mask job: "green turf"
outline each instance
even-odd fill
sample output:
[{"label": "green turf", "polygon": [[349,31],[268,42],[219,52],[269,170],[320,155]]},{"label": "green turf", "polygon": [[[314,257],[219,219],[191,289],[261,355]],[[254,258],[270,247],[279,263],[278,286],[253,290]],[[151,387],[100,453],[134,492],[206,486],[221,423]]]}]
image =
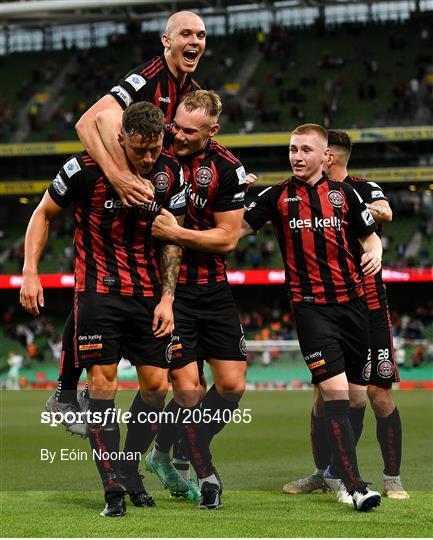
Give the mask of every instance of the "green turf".
[{"label": "green turf", "polygon": [[[251,408],[252,420],[250,424],[229,425],[215,441],[212,450],[224,483],[223,510],[214,513],[197,511],[193,503],[169,499],[154,477],[146,474],[146,485],[153,493],[158,505],[156,509],[137,509],[128,503],[128,515],[121,519],[104,519],[97,516],[103,505],[94,464],[90,461],[45,463],[40,461],[40,447],[58,451],[61,447],[88,451],[88,441],[67,436],[63,429],[40,425],[40,409],[49,393],[32,391],[0,392],[2,411],[1,467],[2,487],[2,536],[71,537],[93,536],[114,537],[265,537],[354,537],[425,537],[431,535],[433,494],[432,479],[432,393],[420,391],[394,393],[405,429],[404,439],[403,480],[412,497],[405,501],[383,500],[381,508],[366,515],[357,513],[350,507],[336,504],[330,494],[303,496],[287,496],[281,493],[282,483],[308,473],[312,470],[308,438],[308,426],[311,396],[309,392],[249,392],[242,402],[243,408]],[[372,414],[369,410],[359,449],[359,460],[363,476],[377,488],[381,488],[381,457],[375,438],[375,429]],[[116,405],[126,411],[133,395],[129,392],[120,392]]]}]

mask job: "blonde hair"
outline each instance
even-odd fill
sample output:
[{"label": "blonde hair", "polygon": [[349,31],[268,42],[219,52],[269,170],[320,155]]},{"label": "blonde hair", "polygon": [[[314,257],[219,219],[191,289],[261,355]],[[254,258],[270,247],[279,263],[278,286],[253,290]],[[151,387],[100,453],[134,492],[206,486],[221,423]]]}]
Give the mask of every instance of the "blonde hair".
[{"label": "blonde hair", "polygon": [[297,127],[292,131],[291,135],[305,135],[311,133],[317,134],[321,138],[322,138],[327,146],[328,142],[328,133],[325,128],[318,124],[308,123]]},{"label": "blonde hair", "polygon": [[193,112],[197,110],[201,110],[208,116],[217,120],[222,112],[222,103],[219,95],[212,91],[202,90],[197,90],[188,94],[182,102],[185,108],[189,112]]}]

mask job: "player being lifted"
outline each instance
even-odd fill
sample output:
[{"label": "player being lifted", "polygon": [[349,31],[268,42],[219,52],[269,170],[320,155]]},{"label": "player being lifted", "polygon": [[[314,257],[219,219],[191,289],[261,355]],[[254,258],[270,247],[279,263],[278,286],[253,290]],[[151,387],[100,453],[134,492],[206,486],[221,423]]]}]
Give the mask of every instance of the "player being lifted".
[{"label": "player being lifted", "polygon": [[[389,315],[385,285],[380,271],[373,276],[363,276],[364,285],[368,309],[371,350],[371,360],[363,375],[368,384],[367,392],[376,417],[376,434],[380,447],[384,464],[384,495],[394,499],[405,499],[409,497],[402,485],[400,477],[400,469],[402,449],[402,429],[399,413],[392,397],[392,383],[399,381],[398,369],[394,359],[391,324]],[[380,186],[373,182],[349,176],[347,168],[353,146],[347,133],[340,130],[328,130],[328,140],[329,154],[324,169],[334,180],[351,185],[361,196],[379,226],[392,220],[392,212],[386,197]],[[315,398],[311,416],[311,438],[312,452],[317,471],[307,477],[287,483],[282,489],[287,494],[307,493],[324,488],[324,474],[331,462],[331,452],[326,435],[323,401],[316,385],[314,391]],[[366,398],[362,391],[363,387],[357,388],[356,407],[351,404],[349,415],[355,436],[355,442],[358,442],[362,432]],[[351,503],[351,498],[344,485],[340,484],[339,479],[331,478],[336,472],[327,470],[326,475],[326,482],[337,493],[337,499],[343,502]]]},{"label": "player being lifted", "polygon": [[[355,191],[347,184],[331,180],[322,170],[328,160],[327,133],[323,126],[307,124],[294,129],[290,143],[290,160],[294,176],[262,192],[253,202],[245,214],[242,229],[242,236],[258,231],[268,221],[272,222],[284,260],[288,293],[296,324],[301,351],[312,374],[312,382],[317,385],[324,403],[325,427],[338,472],[351,496],[356,510],[367,511],[379,505],[381,500],[380,493],[370,490],[359,474],[353,430],[349,420],[349,387],[353,385],[367,386],[363,374],[368,366],[368,334],[367,307],[364,295],[361,271],[366,275],[373,275],[380,270],[382,247],[372,215]],[[364,251],[359,262],[359,250],[354,250],[354,243],[358,238]]]}]

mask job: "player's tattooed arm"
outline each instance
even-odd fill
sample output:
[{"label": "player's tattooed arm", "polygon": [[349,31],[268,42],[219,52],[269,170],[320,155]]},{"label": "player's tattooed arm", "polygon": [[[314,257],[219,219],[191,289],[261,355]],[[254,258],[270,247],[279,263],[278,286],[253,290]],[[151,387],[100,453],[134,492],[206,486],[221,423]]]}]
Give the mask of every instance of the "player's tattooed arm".
[{"label": "player's tattooed arm", "polygon": [[180,267],[182,251],[180,247],[172,244],[165,244],[162,248],[161,253],[160,266],[162,277],[162,294],[161,299],[155,308],[152,327],[155,337],[160,338],[171,334],[174,329],[173,303],[178,274]]},{"label": "player's tattooed arm", "polygon": [[182,248],[179,246],[171,244],[165,244],[161,251],[161,256],[160,265],[162,277],[162,295],[170,296],[174,298],[174,294],[180,267],[182,255]]},{"label": "player's tattooed arm", "polygon": [[376,222],[380,224],[392,221],[393,217],[392,211],[390,206],[387,201],[382,200],[378,201],[368,204],[367,202],[366,205]]}]

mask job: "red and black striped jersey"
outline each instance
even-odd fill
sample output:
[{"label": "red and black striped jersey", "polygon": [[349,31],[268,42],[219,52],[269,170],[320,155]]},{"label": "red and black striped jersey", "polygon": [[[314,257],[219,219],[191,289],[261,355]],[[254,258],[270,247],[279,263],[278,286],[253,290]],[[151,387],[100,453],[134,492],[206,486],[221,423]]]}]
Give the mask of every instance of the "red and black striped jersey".
[{"label": "red and black striped jersey", "polygon": [[151,102],[163,111],[167,125],[171,125],[173,121],[178,105],[183,98],[192,91],[200,89],[199,85],[188,73],[182,88],[179,84],[177,80],[168,67],[165,56],[152,58],[153,59],[133,69],[110,90],[110,95],[112,95],[121,106],[124,109],[133,103],[143,101]]},{"label": "red and black striped jersey", "polygon": [[[375,310],[387,306],[386,287],[383,280],[381,271],[373,276],[363,276],[365,293],[369,310]],[[388,201],[382,189],[379,185],[364,178],[353,177],[347,176],[344,181],[355,189],[359,194],[365,203],[370,204],[380,200]],[[381,226],[377,224],[378,228],[377,232],[381,237]],[[357,247],[362,254],[362,246],[357,242]]]},{"label": "red and black striped jersey", "polygon": [[258,230],[270,220],[273,224],[285,264],[286,280],[291,300],[295,302],[308,302],[320,304],[345,303],[364,295],[361,272],[359,264],[359,253],[351,249],[352,240],[368,235],[376,230],[374,219],[356,192],[347,184],[334,181],[325,175],[312,187],[294,177],[264,191],[251,204],[244,218],[253,230]]},{"label": "red and black striped jersey", "polygon": [[129,208],[123,207],[117,194],[94,160],[85,152],[72,156],[63,166],[49,187],[48,192],[55,203],[61,207],[72,205],[75,224],[74,240],[75,254],[75,290],[80,292],[87,291],[134,296],[157,296],[160,292],[161,277],[157,257],[158,246],[151,234],[152,221],[161,206],[180,216],[185,210],[185,185],[183,179],[183,172],[176,158],[164,149],[149,176],[155,187],[155,200],[149,205],[142,205]]},{"label": "red and black striped jersey", "polygon": [[[223,146],[212,139],[203,150],[181,161],[185,174],[187,208],[185,216],[184,227],[195,230],[207,230],[215,227],[214,213],[231,211],[243,208],[245,195],[245,171],[241,162]],[[178,280],[179,284],[210,284],[226,280],[226,264],[225,255],[201,252],[184,247],[182,262]]]}]

